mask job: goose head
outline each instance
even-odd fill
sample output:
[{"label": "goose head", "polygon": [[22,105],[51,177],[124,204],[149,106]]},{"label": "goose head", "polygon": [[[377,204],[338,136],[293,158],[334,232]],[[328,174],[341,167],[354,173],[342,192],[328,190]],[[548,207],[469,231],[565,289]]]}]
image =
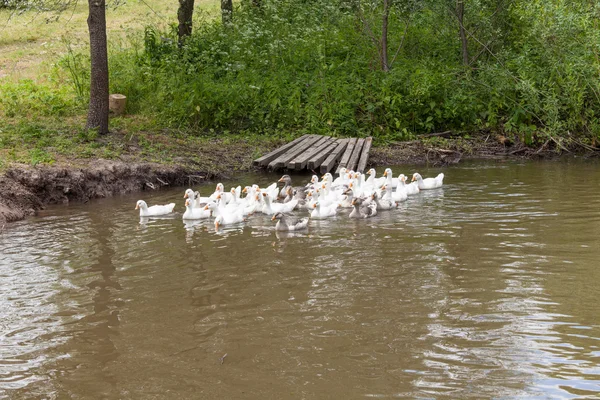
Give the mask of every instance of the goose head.
[{"label": "goose head", "polygon": [[195,194],[193,190],[189,188],[187,189],[186,190],[184,194],[184,199],[186,199],[190,197],[194,197],[194,193]]},{"label": "goose head", "polygon": [[418,173],[414,173],[412,178],[411,182],[416,180],[419,181],[417,180],[422,180],[422,176]]},{"label": "goose head", "polygon": [[276,215],[275,213],[271,219],[273,221],[277,220],[281,220],[284,219],[285,215],[281,212],[277,212]]},{"label": "goose head", "polygon": [[218,230],[220,226],[223,222],[223,217],[224,216],[220,215],[216,217],[214,222],[215,226],[215,229]]},{"label": "goose head", "polygon": [[146,209],[147,207],[147,206],[146,202],[142,200],[138,200],[136,204],[135,210],[142,209]]},{"label": "goose head", "polygon": [[283,183],[287,186],[291,185],[291,181],[292,181],[290,176],[286,174],[282,176],[278,181]]}]

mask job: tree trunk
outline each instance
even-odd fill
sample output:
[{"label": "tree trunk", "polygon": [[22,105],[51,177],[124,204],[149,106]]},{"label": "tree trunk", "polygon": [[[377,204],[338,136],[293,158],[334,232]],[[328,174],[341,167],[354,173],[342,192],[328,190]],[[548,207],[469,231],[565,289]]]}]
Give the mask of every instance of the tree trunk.
[{"label": "tree trunk", "polygon": [[179,0],[179,7],[177,15],[178,17],[178,39],[179,45],[182,45],[185,38],[191,35],[192,31],[192,20],[194,8],[194,0]]},{"label": "tree trunk", "polygon": [[457,0],[456,7],[456,15],[458,20],[459,26],[459,34],[461,42],[462,52],[462,58],[464,66],[468,66],[469,64],[468,45],[466,33],[464,26],[464,0]]},{"label": "tree trunk", "polygon": [[384,0],[384,7],[382,19],[382,28],[381,51],[381,67],[384,72],[389,72],[388,57],[388,22],[390,3],[389,5],[390,0]]},{"label": "tree trunk", "polygon": [[88,24],[90,39],[91,70],[90,91],[90,100],[86,128],[89,129],[97,129],[100,134],[108,133],[109,101],[109,83],[106,30],[105,0],[88,0],[89,9]]},{"label": "tree trunk", "polygon": [[225,25],[231,22],[232,22],[233,13],[233,9],[232,0],[221,0],[222,20],[223,24]]}]

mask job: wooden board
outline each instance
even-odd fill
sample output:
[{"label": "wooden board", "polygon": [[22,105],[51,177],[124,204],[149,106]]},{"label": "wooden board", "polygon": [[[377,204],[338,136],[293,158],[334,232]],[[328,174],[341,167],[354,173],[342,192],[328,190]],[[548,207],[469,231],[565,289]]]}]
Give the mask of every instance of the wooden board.
[{"label": "wooden board", "polygon": [[307,165],[307,169],[312,170],[319,167],[326,158],[336,149],[338,145],[338,141],[332,138],[323,149],[312,156],[308,161]]},{"label": "wooden board", "polygon": [[364,173],[364,171],[366,167],[372,142],[373,137],[367,137],[365,140],[358,165],[356,170],[359,172]]},{"label": "wooden board", "polygon": [[273,160],[284,153],[291,148],[302,141],[306,139],[309,135],[304,135],[284,145],[261,157],[253,161],[253,166],[265,166],[269,164]]},{"label": "wooden board", "polygon": [[351,156],[346,167],[347,169],[351,170],[356,171],[356,167],[358,163],[359,158],[365,139],[363,138],[359,138],[356,143],[355,145]]},{"label": "wooden board", "polygon": [[308,148],[315,142],[322,137],[318,135],[309,135],[304,141],[300,142],[278,157],[274,160],[269,163],[268,166],[271,169],[279,169],[283,168],[288,162],[303,152]]},{"label": "wooden board", "polygon": [[344,153],[344,151],[348,144],[349,139],[338,139],[336,144],[337,144],[335,148],[320,165],[320,171],[322,175],[330,171],[338,160],[341,158]]},{"label": "wooden board", "polygon": [[352,139],[349,139],[347,147],[341,159],[337,169],[336,170],[336,174],[339,173],[340,169],[347,166],[349,160],[358,139],[354,138],[350,138]]},{"label": "wooden board", "polygon": [[327,145],[331,139],[329,136],[323,136],[315,142],[308,148],[298,155],[292,160],[286,164],[286,167],[290,169],[300,169],[305,168],[309,158],[313,156],[317,151],[321,150],[322,146]]}]

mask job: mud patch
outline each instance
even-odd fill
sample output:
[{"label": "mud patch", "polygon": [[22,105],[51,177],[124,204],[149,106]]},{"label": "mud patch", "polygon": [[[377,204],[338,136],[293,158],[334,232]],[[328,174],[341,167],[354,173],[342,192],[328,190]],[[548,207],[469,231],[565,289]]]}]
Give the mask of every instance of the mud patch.
[{"label": "mud patch", "polygon": [[164,186],[172,186],[188,184],[192,178],[196,181],[204,179],[206,175],[198,172],[190,171],[182,167],[168,166],[148,163],[134,164],[103,160],[95,160],[92,165],[86,168],[75,168],[70,166],[56,167],[49,166],[36,168],[20,165],[10,168],[0,179],[0,229],[7,222],[23,219],[50,204],[67,203],[73,201],[86,201],[90,199],[107,197],[118,194],[157,189]]}]

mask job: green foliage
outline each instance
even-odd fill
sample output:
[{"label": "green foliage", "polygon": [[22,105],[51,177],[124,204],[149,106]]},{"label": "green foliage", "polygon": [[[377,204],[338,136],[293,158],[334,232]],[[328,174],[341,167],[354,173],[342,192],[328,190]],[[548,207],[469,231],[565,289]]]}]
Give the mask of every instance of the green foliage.
[{"label": "green foliage", "polygon": [[[465,27],[468,33],[469,65],[463,65],[454,0],[413,0],[392,4],[388,37],[391,71],[380,71],[381,0],[324,1],[263,0],[259,9],[243,1],[231,25],[224,26],[219,19],[203,17],[194,23],[195,31],[180,48],[174,25],[165,31],[148,25],[142,34],[123,43],[113,42],[109,50],[111,91],[127,95],[129,112],[152,118],[161,127],[190,129],[204,132],[231,133],[307,132],[340,135],[375,135],[380,142],[413,139],[417,134],[448,130],[467,132],[475,130],[499,130],[533,146],[551,136],[579,135],[587,139],[600,138],[600,28],[597,21],[600,5],[586,1],[548,0],[518,0],[510,2],[475,0],[465,3]],[[74,52],[66,41],[67,53],[59,64],[63,85],[51,88],[24,81],[17,84],[1,84],[0,110],[10,117],[26,114],[69,115],[87,103],[89,74],[87,65],[89,56]],[[158,144],[141,143],[142,147],[161,152]]]},{"label": "green foliage", "polygon": [[63,116],[71,114],[77,109],[77,104],[73,98],[68,87],[61,87],[56,85],[52,82],[45,84],[37,84],[30,80],[22,80],[18,82],[0,81],[0,112],[2,112],[8,117],[27,117],[32,115],[55,116]]}]

